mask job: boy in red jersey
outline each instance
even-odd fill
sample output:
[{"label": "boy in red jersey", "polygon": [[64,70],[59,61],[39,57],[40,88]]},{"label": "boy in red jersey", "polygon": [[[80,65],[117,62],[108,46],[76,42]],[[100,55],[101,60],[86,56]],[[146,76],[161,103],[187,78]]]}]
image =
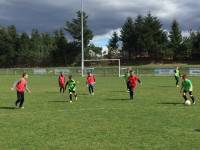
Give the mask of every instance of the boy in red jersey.
[{"label": "boy in red jersey", "polygon": [[139,78],[135,75],[133,71],[130,71],[130,75],[128,79],[128,84],[130,96],[131,101],[132,100],[135,93],[136,87],[137,87],[137,83],[138,81],[141,85],[141,82]]},{"label": "boy in red jersey", "polygon": [[95,77],[92,73],[88,72],[88,75],[86,79],[86,83],[88,87],[89,93],[90,95],[94,95],[94,86],[96,81]]},{"label": "boy in red jersey", "polygon": [[24,98],[24,94],[25,90],[30,93],[31,93],[30,89],[28,89],[27,84],[28,75],[27,73],[23,73],[22,76],[22,78],[14,84],[13,88],[11,88],[12,90],[16,89],[17,93],[17,101],[15,103],[16,107],[17,107],[19,103],[19,108],[23,109],[24,107],[23,108]]},{"label": "boy in red jersey", "polygon": [[130,67],[128,67],[127,71],[124,75],[124,80],[126,84],[127,90],[129,93],[129,88],[128,79],[130,75],[130,71],[133,69]]},{"label": "boy in red jersey", "polygon": [[65,88],[65,77],[63,72],[61,72],[58,79],[60,89],[60,93],[63,92],[64,94]]}]

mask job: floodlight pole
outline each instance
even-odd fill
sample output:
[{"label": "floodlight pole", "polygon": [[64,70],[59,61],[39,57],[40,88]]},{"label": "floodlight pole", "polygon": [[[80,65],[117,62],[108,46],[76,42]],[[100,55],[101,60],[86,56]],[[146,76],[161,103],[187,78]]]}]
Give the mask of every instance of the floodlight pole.
[{"label": "floodlight pole", "polygon": [[81,0],[81,44],[82,42],[81,47],[82,54],[81,57],[81,70],[82,78],[84,75],[84,32],[83,34],[84,30],[84,21],[83,16],[84,18],[83,13],[83,0]]}]

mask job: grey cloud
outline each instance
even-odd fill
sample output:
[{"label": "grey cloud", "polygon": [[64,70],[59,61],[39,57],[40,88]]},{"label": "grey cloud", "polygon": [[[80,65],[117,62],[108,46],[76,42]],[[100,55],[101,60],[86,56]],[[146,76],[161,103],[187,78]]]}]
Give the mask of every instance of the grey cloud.
[{"label": "grey cloud", "polygon": [[[188,30],[189,26],[196,30],[200,27],[200,13],[199,9],[200,5],[200,2],[193,0],[183,0],[179,1],[171,0],[151,0],[147,1],[141,0],[122,0],[84,0],[84,8],[89,16],[89,25],[92,29],[94,31],[95,35],[104,34],[114,29],[120,28],[128,16],[135,18],[139,14],[145,15],[151,10],[152,14],[159,17],[162,23],[164,28],[169,29],[172,21],[175,17],[178,20],[183,30]],[[80,0],[39,0],[0,0],[0,24],[6,25],[15,24],[20,31],[25,31],[30,32],[32,28],[37,28],[41,31],[47,31],[51,32],[59,27],[63,27],[66,20],[71,20],[75,16],[75,12],[80,9]]]}]

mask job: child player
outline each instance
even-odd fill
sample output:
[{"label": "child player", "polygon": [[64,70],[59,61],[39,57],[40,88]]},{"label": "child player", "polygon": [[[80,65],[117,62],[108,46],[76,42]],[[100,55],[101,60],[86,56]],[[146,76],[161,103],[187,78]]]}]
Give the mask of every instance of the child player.
[{"label": "child player", "polygon": [[60,94],[61,92],[64,93],[65,89],[65,77],[63,72],[61,72],[58,79],[60,90]]},{"label": "child player", "polygon": [[68,86],[69,93],[70,103],[72,103],[72,98],[74,95],[75,99],[76,100],[77,100],[76,87],[76,83],[74,79],[73,80],[71,74],[68,78],[68,81],[66,82],[65,89],[65,91]]},{"label": "child player", "polygon": [[86,83],[88,87],[89,93],[90,95],[94,95],[94,88],[96,80],[94,75],[91,73],[89,71],[86,79]]},{"label": "child player", "polygon": [[31,93],[30,88],[29,90],[27,86],[28,80],[27,82],[28,76],[28,74],[27,73],[23,73],[22,76],[22,78],[20,80],[15,83],[11,89],[12,90],[16,89],[17,93],[17,101],[15,103],[16,107],[17,107],[19,103],[19,108],[23,109],[24,107],[23,108],[24,100],[24,94],[25,90],[30,93]]},{"label": "child player", "polygon": [[137,83],[138,81],[141,85],[141,82],[139,78],[135,75],[133,71],[130,71],[130,75],[128,79],[128,87],[130,95],[130,99],[132,100],[135,93],[136,87],[137,87]]},{"label": "child player", "polygon": [[179,83],[181,75],[180,74],[179,67],[177,67],[175,71],[174,69],[174,73],[176,74],[174,74],[176,82],[176,87],[179,87]]},{"label": "child player", "polygon": [[133,69],[130,67],[128,67],[127,71],[124,75],[124,80],[126,84],[127,89],[128,93],[129,91],[128,79],[130,75],[130,71]]},{"label": "child player", "polygon": [[186,102],[187,98],[187,94],[189,94],[191,99],[192,99],[194,105],[195,103],[195,99],[193,95],[192,94],[193,90],[193,86],[191,80],[188,79],[185,73],[182,77],[182,81],[183,79],[182,83],[181,92],[183,97]]}]

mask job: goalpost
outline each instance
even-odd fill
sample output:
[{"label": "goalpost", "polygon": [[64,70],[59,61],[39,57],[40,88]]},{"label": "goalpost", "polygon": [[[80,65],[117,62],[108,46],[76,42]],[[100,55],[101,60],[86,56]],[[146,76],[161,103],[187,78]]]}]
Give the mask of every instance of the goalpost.
[{"label": "goalpost", "polygon": [[84,17],[83,19],[84,15],[83,17],[84,13],[84,5],[83,0],[81,0],[81,73],[82,77],[84,76],[85,64],[85,62],[93,62],[108,61],[117,61],[118,63],[118,76],[121,77],[121,64],[120,59],[105,59],[89,60],[84,60]]},{"label": "goalpost", "polygon": [[[117,62],[118,65],[118,76],[121,77],[121,62],[120,59],[96,59],[96,60],[84,60],[84,62],[106,62],[106,61],[109,62],[110,61],[113,62],[113,61]],[[84,70],[85,70],[85,67],[84,67]],[[91,67],[89,69],[92,69]],[[94,69],[94,68],[93,68]]]}]

